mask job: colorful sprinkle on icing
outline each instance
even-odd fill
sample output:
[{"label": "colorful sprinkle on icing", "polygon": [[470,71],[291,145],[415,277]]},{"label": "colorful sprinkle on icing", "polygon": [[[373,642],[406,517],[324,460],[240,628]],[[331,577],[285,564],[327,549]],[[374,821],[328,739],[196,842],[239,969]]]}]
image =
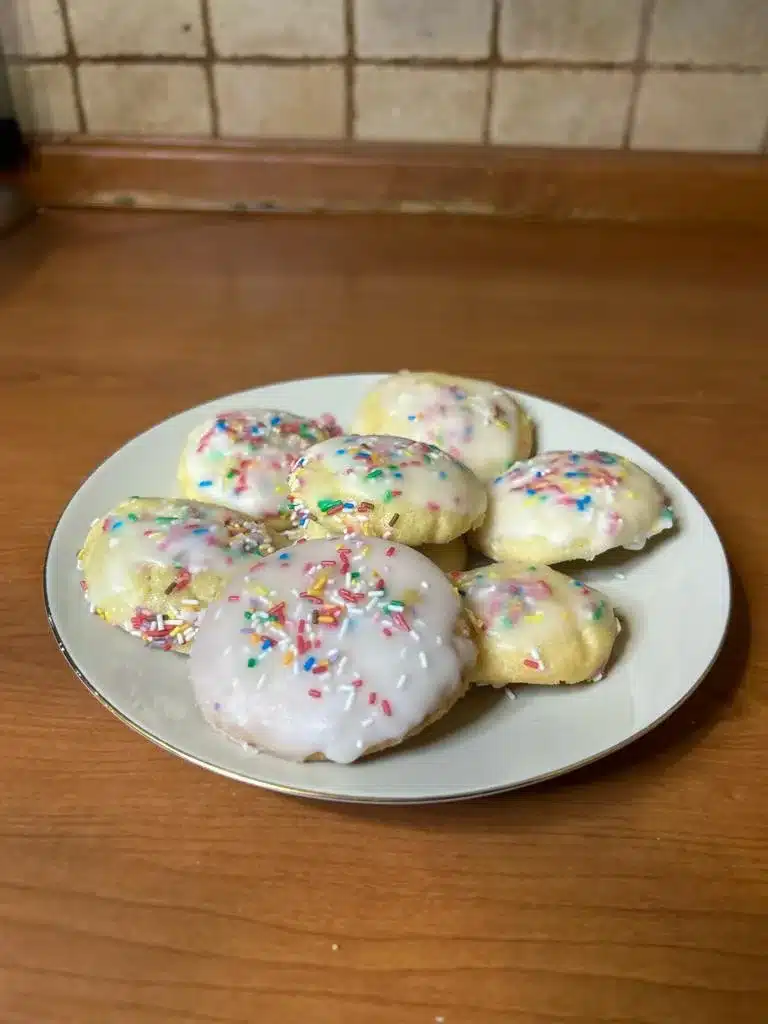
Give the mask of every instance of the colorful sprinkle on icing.
[{"label": "colorful sprinkle on icing", "polygon": [[182,461],[181,472],[186,485],[193,493],[204,492],[204,497],[260,517],[289,519],[287,478],[296,458],[310,446],[339,434],[340,429],[331,415],[314,419],[274,410],[237,410],[222,413],[205,423],[190,436]]}]

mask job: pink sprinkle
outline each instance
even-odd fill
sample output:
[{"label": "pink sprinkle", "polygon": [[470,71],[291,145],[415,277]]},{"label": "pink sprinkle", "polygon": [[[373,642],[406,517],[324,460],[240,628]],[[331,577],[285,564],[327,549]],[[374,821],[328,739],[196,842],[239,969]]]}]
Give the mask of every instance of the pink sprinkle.
[{"label": "pink sprinkle", "polygon": [[352,685],[356,688],[361,688],[364,684],[363,680],[361,678],[357,678],[353,680],[352,681]]},{"label": "pink sprinkle", "polygon": [[375,705],[377,701],[377,695],[375,691],[373,691],[369,694],[368,701],[369,705]]},{"label": "pink sprinkle", "polygon": [[306,626],[306,621],[305,619],[301,619],[298,624],[298,633],[300,634],[304,633]]},{"label": "pink sprinkle", "polygon": [[390,702],[386,699],[383,699],[381,703],[382,712],[387,716],[392,716],[392,710]]},{"label": "pink sprinkle", "polygon": [[236,603],[240,602],[241,598],[239,595],[229,595],[228,598],[228,602],[232,603]]},{"label": "pink sprinkle", "polygon": [[384,627],[382,632],[385,636],[390,637],[393,635],[392,630],[387,627]]},{"label": "pink sprinkle", "polygon": [[434,511],[439,511],[440,505],[433,501],[429,501],[426,506],[429,510]]},{"label": "pink sprinkle", "polygon": [[313,698],[318,699],[322,697],[322,692],[318,689],[312,688],[308,690],[308,695]]},{"label": "pink sprinkle", "polygon": [[334,560],[323,560],[320,564],[324,567],[335,567],[335,563],[336,564]]},{"label": "pink sprinkle", "polygon": [[392,557],[395,553],[396,549],[392,546],[386,550],[385,555],[388,557]]},{"label": "pink sprinkle", "polygon": [[399,629],[406,632],[410,632],[410,627],[405,618],[401,612],[394,612],[391,617],[394,625]]}]

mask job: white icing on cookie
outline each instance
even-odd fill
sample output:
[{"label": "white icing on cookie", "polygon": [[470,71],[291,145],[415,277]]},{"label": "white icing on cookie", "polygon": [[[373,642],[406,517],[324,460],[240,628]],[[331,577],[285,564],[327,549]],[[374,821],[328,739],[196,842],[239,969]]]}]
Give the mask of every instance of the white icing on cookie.
[{"label": "white icing on cookie", "polygon": [[506,562],[451,575],[479,639],[480,658],[474,674],[478,681],[499,685],[516,682],[549,683],[581,681],[599,676],[609,656],[618,628],[618,622],[608,598],[580,581],[572,579],[546,566],[529,566],[521,562]]},{"label": "white icing on cookie", "polygon": [[[81,553],[79,564],[84,573],[84,593],[93,610],[113,623],[159,647],[170,647],[191,641],[204,602],[192,595],[196,578],[205,573],[218,577],[219,591],[232,573],[274,550],[270,536],[263,524],[227,508],[179,499],[134,498],[122,503],[115,510],[93,524]],[[167,569],[161,593],[152,593],[152,572]],[[214,590],[212,576],[208,581],[208,590]],[[155,606],[148,609],[146,598]]]},{"label": "white icing on cookie", "polygon": [[331,416],[315,420],[276,410],[257,409],[225,412],[203,423],[191,433],[182,455],[179,473],[184,492],[189,497],[223,504],[260,518],[282,519],[289,524],[287,478],[295,459],[307,448],[338,433],[339,429]]},{"label": "white icing on cookie", "polygon": [[449,582],[432,563],[410,548],[381,540],[356,537],[309,541],[264,559],[243,578],[233,582],[224,597],[205,616],[190,659],[191,680],[198,703],[209,723],[232,738],[293,760],[304,760],[316,754],[340,763],[350,763],[371,750],[397,742],[452,705],[464,691],[462,672],[474,659],[474,646],[461,632],[460,602]]},{"label": "white icing on cookie", "polygon": [[[551,451],[515,465],[491,483],[486,519],[476,535],[479,547],[492,557],[532,557],[538,561],[556,561],[574,557],[590,559],[611,548],[623,547],[635,550],[643,547],[647,539],[672,525],[675,518],[658,484],[646,473],[627,459],[607,452]],[[535,555],[525,547],[528,541],[535,549]]]},{"label": "white icing on cookie", "polygon": [[[298,460],[290,477],[291,495],[299,510],[299,523],[305,523],[309,513],[320,521],[339,514],[344,517],[356,512],[364,517],[376,507],[386,507],[390,515],[420,513],[437,516],[442,511],[475,519],[484,509],[486,498],[476,479],[467,468],[436,447],[406,438],[383,435],[344,435],[315,445]],[[315,493],[317,487],[326,485],[328,492]]]},{"label": "white icing on cookie", "polygon": [[359,423],[369,430],[389,431],[436,445],[467,465],[482,479],[488,480],[519,458],[527,456],[531,449],[531,427],[511,393],[489,382],[466,380],[433,373],[414,373],[403,371],[379,383],[361,408]]}]

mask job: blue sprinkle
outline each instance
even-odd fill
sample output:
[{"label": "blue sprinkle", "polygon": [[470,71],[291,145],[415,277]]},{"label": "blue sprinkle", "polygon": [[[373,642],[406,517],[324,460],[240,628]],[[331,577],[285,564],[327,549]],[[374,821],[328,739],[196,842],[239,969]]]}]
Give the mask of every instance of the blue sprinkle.
[{"label": "blue sprinkle", "polygon": [[354,509],[355,507],[355,503],[353,502],[344,502],[342,506],[346,509]]},{"label": "blue sprinkle", "polygon": [[219,702],[215,702],[213,706],[213,707],[215,711],[219,711],[221,709],[221,705]]},{"label": "blue sprinkle", "polygon": [[271,425],[278,425],[281,421],[280,417],[278,416],[273,416],[270,421]]},{"label": "blue sprinkle", "polygon": [[345,448],[341,448],[336,450],[335,454],[338,455],[344,455],[345,453]]},{"label": "blue sprinkle", "polygon": [[191,531],[195,535],[200,535],[208,533],[209,531],[208,527],[198,527]]},{"label": "blue sprinkle", "polygon": [[303,664],[303,669],[308,672],[314,665],[316,660],[314,656],[310,656]]},{"label": "blue sprinkle", "polygon": [[279,555],[279,559],[282,560],[287,560],[291,557],[289,552],[284,552]]},{"label": "blue sprinkle", "polygon": [[536,490],[532,488],[528,488],[527,487],[526,492],[529,496],[533,496],[536,494]]},{"label": "blue sprinkle", "polygon": [[268,637],[263,640],[261,647],[263,651],[269,650],[273,645],[273,641]]},{"label": "blue sprinkle", "polygon": [[589,504],[590,504],[592,500],[591,496],[587,495],[579,499],[577,499],[576,504],[579,511],[584,511]]},{"label": "blue sprinkle", "polygon": [[444,471],[439,471],[439,477],[442,479],[446,479],[448,474]]},{"label": "blue sprinkle", "polygon": [[399,472],[396,472],[392,475],[397,479],[402,479],[403,475],[403,474]]},{"label": "blue sprinkle", "polygon": [[571,463],[578,463],[580,460],[580,455],[576,453],[570,453],[568,457]]},{"label": "blue sprinkle", "polygon": [[413,422],[414,421],[416,420],[416,416],[412,414],[407,417],[409,421]]},{"label": "blue sprinkle", "polygon": [[205,488],[213,486],[213,480],[203,480],[198,482],[198,487]]},{"label": "blue sprinkle", "polygon": [[123,525],[123,521],[122,520],[118,520],[112,524],[110,530],[114,530],[122,526]]}]

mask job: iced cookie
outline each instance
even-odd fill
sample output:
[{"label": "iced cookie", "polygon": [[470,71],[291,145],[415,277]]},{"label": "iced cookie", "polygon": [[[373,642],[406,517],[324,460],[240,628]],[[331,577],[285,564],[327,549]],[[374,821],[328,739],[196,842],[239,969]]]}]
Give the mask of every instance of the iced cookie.
[{"label": "iced cookie", "polygon": [[331,416],[315,420],[276,410],[256,409],[225,412],[204,422],[191,433],[182,454],[178,474],[182,493],[188,498],[222,504],[267,521],[275,528],[280,529],[290,526],[287,478],[294,461],[306,448],[341,432]]},{"label": "iced cookie", "polygon": [[601,593],[546,566],[530,566],[523,562],[504,562],[451,576],[467,610],[478,649],[478,659],[470,675],[478,683],[501,686],[513,683],[549,684],[582,682],[599,678],[610,655],[619,626],[611,604]]},{"label": "iced cookie", "polygon": [[[458,537],[445,544],[428,544],[416,549],[436,564],[445,573],[460,571],[466,568],[468,557],[468,551],[466,543],[463,537]],[[324,529],[320,523],[310,520],[303,531],[299,530],[285,531],[280,537],[292,535],[294,544],[298,538],[295,534],[303,533],[306,539],[324,539],[332,536]]]},{"label": "iced cookie", "polygon": [[497,560],[518,559],[533,563],[550,564],[573,559],[591,559],[609,549],[620,547],[636,550],[643,547],[647,539],[673,525],[673,513],[659,485],[644,471],[625,458],[605,452],[550,451],[514,466],[490,483],[487,515],[481,526],[470,536],[470,542],[490,558]]},{"label": "iced cookie", "polygon": [[152,646],[185,653],[195,635],[202,610],[220,595],[232,573],[274,550],[269,531],[261,522],[223,507],[181,499],[131,498],[92,524],[77,562],[83,574],[82,588],[93,611],[109,623],[145,640]]},{"label": "iced cookie", "polygon": [[330,533],[340,535],[350,531],[394,540],[414,546],[448,543],[479,523],[485,512],[487,496],[484,486],[464,465],[436,447],[404,438],[380,435],[346,435],[316,444],[297,460],[289,480],[293,509],[299,526],[313,520]]},{"label": "iced cookie", "polygon": [[467,465],[480,479],[487,481],[507,469],[510,464],[531,454],[533,440],[533,429],[528,417],[509,392],[491,383],[429,372],[415,373],[403,371],[380,381],[365,397],[358,411],[352,430],[359,433],[383,433],[400,435],[436,445]]},{"label": "iced cookie", "polygon": [[397,744],[442,716],[466,692],[465,674],[476,656],[457,594],[447,578],[428,560],[408,547],[374,538],[352,537],[309,541],[265,558],[232,583],[221,601],[206,614],[190,658],[191,679],[198,705],[211,725],[233,739],[296,761],[323,759],[344,763]]}]

